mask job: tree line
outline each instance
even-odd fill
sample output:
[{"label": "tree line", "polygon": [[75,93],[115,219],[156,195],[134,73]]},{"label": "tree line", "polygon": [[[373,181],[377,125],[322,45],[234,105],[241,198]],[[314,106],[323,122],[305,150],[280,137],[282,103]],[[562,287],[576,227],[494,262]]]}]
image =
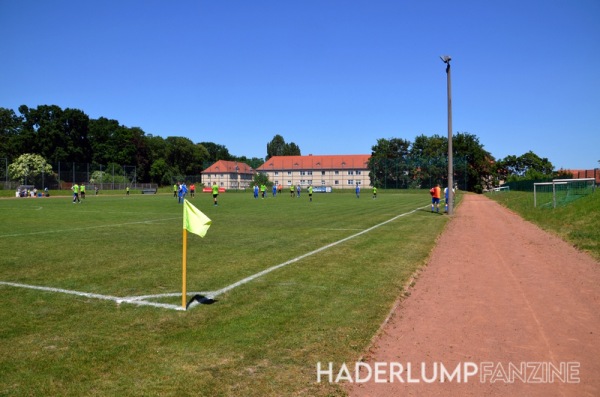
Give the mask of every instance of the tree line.
[{"label": "tree line", "polygon": [[[49,163],[69,162],[108,166],[112,164],[136,166],[137,181],[169,185],[177,176],[196,175],[218,160],[223,160],[244,162],[256,170],[267,159],[274,156],[301,155],[300,147],[293,142],[287,143],[279,133],[266,145],[266,159],[231,155],[225,146],[214,142],[194,142],[187,137],[171,136],[165,138],[145,133],[140,127],[127,127],[114,120],[103,117],[92,119],[80,109],[62,109],[56,105],[41,105],[36,108],[20,105],[18,115],[12,109],[0,108],[0,157],[12,162],[24,154],[36,154]],[[436,175],[443,175],[447,157],[447,137],[436,135],[430,136],[418,135],[413,142],[400,138],[377,139],[376,143],[371,149],[371,159],[369,165],[371,182],[379,186],[400,187],[415,187]],[[538,179],[559,175],[562,171],[555,171],[551,162],[530,151],[520,156],[512,155],[497,160],[486,150],[475,135],[468,133],[457,133],[453,138],[453,154],[455,162],[464,162],[464,167],[458,169],[460,181],[464,181],[468,190],[478,191],[497,184],[499,180]]]}]

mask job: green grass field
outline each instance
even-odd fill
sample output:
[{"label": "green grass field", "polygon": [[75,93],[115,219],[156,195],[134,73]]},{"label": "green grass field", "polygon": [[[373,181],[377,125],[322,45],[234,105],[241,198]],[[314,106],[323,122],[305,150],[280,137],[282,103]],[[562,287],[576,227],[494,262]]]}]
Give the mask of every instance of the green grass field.
[{"label": "green grass field", "polygon": [[524,192],[514,191],[488,194],[489,197],[517,213],[525,219],[536,224],[545,230],[551,232],[580,249],[587,252],[600,261],[600,192],[596,189],[595,193],[583,197],[556,208],[550,206],[534,208],[533,192]]},{"label": "green grass field", "polygon": [[[188,234],[187,285],[188,293],[216,291],[273,266],[291,263],[217,296],[214,304],[196,306],[185,312],[0,284],[0,396],[110,396],[271,396],[294,395],[327,396],[345,394],[339,385],[316,382],[316,363],[353,363],[358,361],[415,270],[423,265],[448,218],[425,209],[430,199],[427,191],[401,192],[380,190],[375,201],[366,190],[358,200],[353,193],[315,194],[312,204],[305,193],[299,200],[284,194],[276,198],[254,200],[250,193],[227,193],[220,195],[218,207],[212,206],[212,197],[202,193],[189,200],[213,220],[205,239]],[[181,301],[182,227],[182,206],[169,194],[149,195],[89,195],[82,204],[71,204],[71,197],[0,199],[0,281],[120,297],[175,293],[156,302],[181,306]],[[327,248],[295,261],[291,260],[323,248]]]}]

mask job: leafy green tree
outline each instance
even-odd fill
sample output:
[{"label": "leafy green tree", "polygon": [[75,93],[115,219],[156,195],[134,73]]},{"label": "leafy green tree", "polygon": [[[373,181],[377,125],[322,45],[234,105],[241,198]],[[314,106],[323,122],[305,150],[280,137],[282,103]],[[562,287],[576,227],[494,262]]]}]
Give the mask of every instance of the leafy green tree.
[{"label": "leafy green tree", "polygon": [[407,162],[409,153],[410,141],[399,138],[382,139],[377,139],[377,144],[372,147],[372,152],[369,164],[371,184],[375,186],[390,188],[407,188],[409,181],[409,166]]},{"label": "leafy green tree", "polygon": [[285,148],[286,144],[284,139],[281,135],[277,134],[272,138],[271,142],[267,143],[267,153],[266,160],[272,157],[277,156],[283,156],[285,152]]},{"label": "leafy green tree", "polygon": [[201,145],[207,150],[208,156],[206,161],[212,164],[213,163],[220,160],[224,160],[228,161],[232,160],[232,156],[229,153],[228,149],[223,145],[218,144],[211,142],[202,142],[198,144]]},{"label": "leafy green tree", "polygon": [[273,182],[270,181],[267,174],[259,172],[254,175],[253,179],[253,183],[260,187],[263,183],[268,189],[272,188]]},{"label": "leafy green tree", "polygon": [[[467,133],[457,133],[453,138],[453,154],[455,166],[454,182],[458,182],[466,180],[466,189],[472,191],[481,192],[484,188],[488,188],[493,185],[495,172],[494,161],[494,157],[488,152],[484,148],[475,135]],[[466,168],[457,165],[463,161],[466,162]]]},{"label": "leafy green tree", "polygon": [[510,155],[498,161],[497,166],[496,164],[498,176],[502,179],[507,179],[512,176],[521,179],[544,179],[552,176],[554,169],[554,167],[550,161],[546,158],[542,158],[530,151],[520,156]]},{"label": "leafy green tree", "polygon": [[170,168],[165,159],[161,158],[153,162],[150,168],[149,174],[151,181],[160,185],[170,185],[174,173],[171,167]]},{"label": "leafy green tree", "polygon": [[5,158],[12,159],[23,153],[26,148],[21,146],[19,143],[22,126],[22,117],[17,116],[13,110],[4,108],[0,108],[0,158]]},{"label": "leafy green tree", "polygon": [[167,155],[167,162],[173,169],[177,173],[184,175],[197,175],[202,171],[206,153],[203,153],[199,146],[195,145],[190,139],[183,137],[169,137],[165,139],[168,148]]},{"label": "leafy green tree", "polygon": [[288,156],[301,155],[301,152],[299,146],[292,142],[288,144],[281,135],[277,134],[267,145],[267,153],[266,160],[274,156]]},{"label": "leafy green tree", "polygon": [[44,157],[50,159],[55,163],[60,161],[91,162],[91,147],[88,140],[89,122],[89,117],[80,110],[70,109],[63,110],[55,105],[42,105],[30,110],[27,106],[23,105],[18,108],[24,119],[21,144]]},{"label": "leafy green tree", "polygon": [[43,174],[51,175],[52,171],[52,166],[47,162],[45,158],[37,154],[26,153],[21,155],[12,163],[8,167],[9,175],[11,179],[21,181],[22,184],[35,184],[35,178]]}]

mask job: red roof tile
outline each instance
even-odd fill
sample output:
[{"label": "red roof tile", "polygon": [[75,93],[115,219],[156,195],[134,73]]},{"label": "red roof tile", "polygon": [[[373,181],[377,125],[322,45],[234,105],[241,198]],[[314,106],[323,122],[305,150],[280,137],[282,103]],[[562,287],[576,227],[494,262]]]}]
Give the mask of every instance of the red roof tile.
[{"label": "red roof tile", "polygon": [[367,169],[370,155],[362,154],[360,155],[319,155],[297,156],[275,156],[266,161],[262,166],[258,167],[257,171],[284,170],[304,170],[327,169]]},{"label": "red roof tile", "polygon": [[235,173],[237,172],[241,174],[254,174],[255,170],[245,163],[241,162],[231,161],[219,160],[206,169],[201,172],[201,174],[217,173]]}]

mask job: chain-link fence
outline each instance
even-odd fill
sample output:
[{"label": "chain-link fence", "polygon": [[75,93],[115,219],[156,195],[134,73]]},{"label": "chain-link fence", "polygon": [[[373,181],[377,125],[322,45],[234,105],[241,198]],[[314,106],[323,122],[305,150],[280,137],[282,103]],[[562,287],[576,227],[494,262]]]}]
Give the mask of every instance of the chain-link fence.
[{"label": "chain-link fence", "polygon": [[[372,158],[369,165],[371,181],[381,188],[388,189],[429,188],[438,184],[446,187],[448,178],[448,162],[446,157],[439,158],[419,158],[397,159],[380,159]],[[467,158],[453,158],[453,182],[460,190],[468,190]]]},{"label": "chain-link fence", "polygon": [[60,162],[52,165],[52,172],[47,173],[43,172],[34,175],[30,175],[23,179],[17,180],[11,180],[8,171],[8,160],[4,158],[4,165],[0,158],[0,164],[4,166],[4,178],[0,181],[3,185],[3,189],[14,189],[21,185],[32,185],[41,190],[47,188],[51,190],[69,190],[74,183],[84,184],[93,188],[95,186],[102,190],[120,190],[129,187],[132,189],[143,189],[156,186],[155,184],[139,183],[137,179],[137,166],[112,164],[108,165],[101,165],[90,163]]}]

